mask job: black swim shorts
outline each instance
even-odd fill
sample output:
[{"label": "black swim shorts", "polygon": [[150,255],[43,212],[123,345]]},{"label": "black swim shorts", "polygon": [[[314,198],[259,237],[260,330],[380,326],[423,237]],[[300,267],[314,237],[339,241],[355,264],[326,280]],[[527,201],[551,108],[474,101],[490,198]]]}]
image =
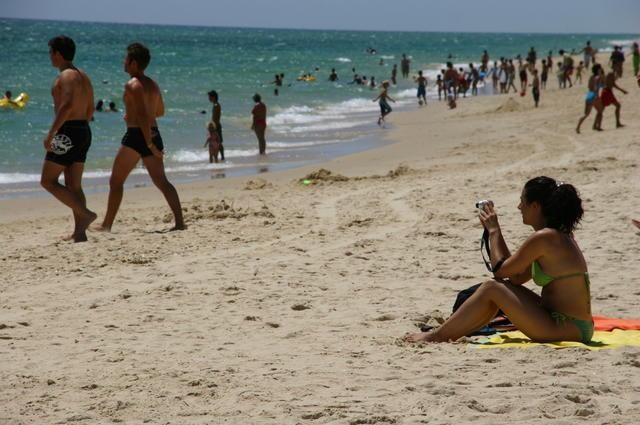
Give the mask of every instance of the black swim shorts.
[{"label": "black swim shorts", "polygon": [[[153,154],[147,145],[144,138],[142,130],[138,127],[129,127],[124,135],[122,139],[121,144],[134,150],[142,157],[152,156]],[[152,127],[151,130],[152,142],[159,151],[163,152],[163,142],[161,136],[157,127]]]},{"label": "black swim shorts", "polygon": [[66,121],[59,129],[52,141],[51,150],[47,152],[45,159],[60,165],[67,166],[77,162],[81,163],[85,162],[87,153],[90,146],[92,136],[88,121],[82,120],[74,120],[72,121]]}]

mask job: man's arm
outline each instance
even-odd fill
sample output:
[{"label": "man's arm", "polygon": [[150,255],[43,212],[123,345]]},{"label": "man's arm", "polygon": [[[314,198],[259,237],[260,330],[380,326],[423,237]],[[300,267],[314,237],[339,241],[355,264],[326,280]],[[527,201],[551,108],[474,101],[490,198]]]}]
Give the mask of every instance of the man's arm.
[{"label": "man's arm", "polygon": [[57,92],[57,108],[54,120],[47,135],[44,140],[44,147],[48,152],[51,148],[51,142],[57,132],[64,123],[70,116],[72,108],[72,99],[73,93],[71,79],[63,74],[62,73],[54,85],[54,93]]}]

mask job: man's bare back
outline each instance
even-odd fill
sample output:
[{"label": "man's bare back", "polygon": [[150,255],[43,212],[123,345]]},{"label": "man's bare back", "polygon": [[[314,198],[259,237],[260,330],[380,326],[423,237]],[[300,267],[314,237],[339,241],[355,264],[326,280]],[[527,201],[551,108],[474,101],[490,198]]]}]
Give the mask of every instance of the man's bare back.
[{"label": "man's bare back", "polygon": [[84,72],[79,69],[72,67],[62,71],[53,83],[52,92],[55,113],[57,113],[61,107],[68,103],[67,107],[70,109],[67,116],[67,120],[82,120],[89,121],[93,115],[93,89],[89,78]]},{"label": "man's bare back", "polygon": [[126,83],[123,98],[126,110],[125,120],[128,127],[142,127],[146,125],[153,127],[157,127],[156,118],[160,117],[164,115],[164,106],[163,101],[159,87],[156,82],[145,75],[140,77],[133,77]]}]

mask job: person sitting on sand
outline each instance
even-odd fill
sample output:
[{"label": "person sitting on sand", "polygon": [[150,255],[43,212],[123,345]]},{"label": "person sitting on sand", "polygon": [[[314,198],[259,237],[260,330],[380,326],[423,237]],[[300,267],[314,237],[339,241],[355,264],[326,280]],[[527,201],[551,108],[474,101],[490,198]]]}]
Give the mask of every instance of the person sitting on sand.
[{"label": "person sitting on sand", "polygon": [[585,101],[585,110],[584,115],[580,118],[576,129],[576,133],[580,133],[580,128],[583,122],[590,114],[592,108],[595,108],[597,112],[597,117],[592,128],[595,130],[600,130],[600,127],[595,125],[600,121],[603,110],[602,102],[599,96],[599,93],[603,78],[603,71],[600,64],[594,64],[592,68],[592,75],[588,82],[588,90]]},{"label": "person sitting on sand", "polygon": [[[454,341],[481,328],[494,318],[498,310],[502,310],[515,326],[532,340],[537,342],[556,341],[574,341],[590,343],[594,328],[591,312],[589,275],[586,262],[573,234],[583,215],[582,201],[574,186],[543,176],[530,179],[523,188],[518,208],[521,212],[523,223],[532,227],[535,231],[512,256],[502,235],[496,211],[491,203],[479,211],[479,218],[489,235],[490,255],[495,279],[484,282],[470,298],[438,328],[429,332],[407,334],[404,339],[410,342],[439,342]],[[531,279],[543,289],[540,296],[522,285]]]},{"label": "person sitting on sand", "polygon": [[378,119],[378,125],[382,125],[386,116],[392,112],[392,108],[388,105],[387,99],[395,103],[396,101],[388,95],[389,81],[385,80],[381,85],[382,89],[381,88],[380,94],[372,101],[374,102],[378,101],[381,111],[380,116]]}]

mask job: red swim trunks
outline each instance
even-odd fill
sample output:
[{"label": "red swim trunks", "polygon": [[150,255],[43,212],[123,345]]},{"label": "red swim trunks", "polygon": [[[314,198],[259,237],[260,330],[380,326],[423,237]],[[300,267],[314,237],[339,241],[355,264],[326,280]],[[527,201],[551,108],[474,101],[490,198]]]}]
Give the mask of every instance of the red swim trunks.
[{"label": "red swim trunks", "polygon": [[601,92],[601,99],[604,107],[606,107],[612,104],[616,104],[618,103],[616,98],[613,93],[613,91],[609,88],[604,88]]}]

